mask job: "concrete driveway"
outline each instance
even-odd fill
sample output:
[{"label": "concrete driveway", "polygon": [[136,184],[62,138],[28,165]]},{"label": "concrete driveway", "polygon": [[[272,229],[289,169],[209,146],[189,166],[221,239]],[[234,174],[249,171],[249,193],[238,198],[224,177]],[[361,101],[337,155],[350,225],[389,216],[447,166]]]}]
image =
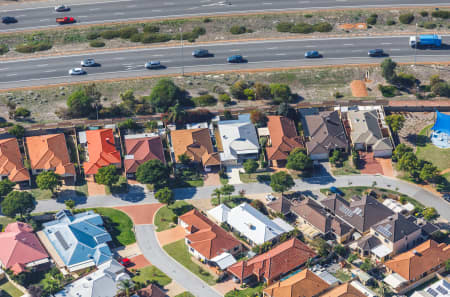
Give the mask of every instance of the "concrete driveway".
[{"label": "concrete driveway", "polygon": [[229,179],[228,182],[228,184],[236,185],[237,184],[242,184],[239,173],[242,170],[242,166],[229,166],[225,167],[227,168],[226,172]]},{"label": "concrete driveway", "polygon": [[165,252],[160,246],[156,238],[154,227],[151,225],[137,225],[135,228],[136,238],[142,252],[147,259],[151,259],[152,264],[156,266],[171,278],[197,297],[219,297],[223,296],[189,271],[183,266],[170,257]]}]

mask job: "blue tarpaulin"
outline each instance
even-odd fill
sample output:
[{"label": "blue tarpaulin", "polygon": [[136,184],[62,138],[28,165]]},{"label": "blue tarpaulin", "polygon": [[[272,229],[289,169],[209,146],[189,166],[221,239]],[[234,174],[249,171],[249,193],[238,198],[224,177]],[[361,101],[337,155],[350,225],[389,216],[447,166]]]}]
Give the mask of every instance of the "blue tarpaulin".
[{"label": "blue tarpaulin", "polygon": [[440,131],[450,135],[450,115],[448,115],[441,113],[438,111],[436,111],[436,120],[434,125],[431,130],[436,131]]}]

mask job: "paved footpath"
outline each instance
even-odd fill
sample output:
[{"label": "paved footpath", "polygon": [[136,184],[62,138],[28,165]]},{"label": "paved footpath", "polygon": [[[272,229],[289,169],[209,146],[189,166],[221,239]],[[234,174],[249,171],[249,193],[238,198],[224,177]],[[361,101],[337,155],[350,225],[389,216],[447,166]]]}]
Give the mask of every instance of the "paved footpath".
[{"label": "paved footpath", "polygon": [[[416,185],[400,180],[380,175],[348,175],[346,176],[323,176],[299,180],[295,180],[296,186],[292,189],[299,191],[316,190],[333,186],[339,187],[358,186],[372,186],[375,181],[377,187],[384,188],[393,190],[409,196],[415,199],[419,202],[427,206],[434,207],[440,214],[444,218],[450,221],[450,203],[430,192]],[[103,207],[107,207],[153,203],[157,202],[152,193],[131,192],[133,193],[117,197],[109,195],[99,196],[93,196],[75,199],[77,203],[77,208]],[[186,188],[174,189],[176,199],[181,200],[210,198],[216,186],[207,186],[198,188]],[[235,185],[235,191],[237,194],[240,190],[244,190],[248,194],[259,194],[272,192],[270,185],[258,183],[243,184]],[[65,208],[63,199],[58,200],[42,200],[38,202],[35,212],[57,211]]]},{"label": "paved footpath", "polygon": [[201,297],[221,297],[222,295],[217,292],[203,281],[189,271],[183,266],[170,257],[160,246],[157,240],[153,225],[146,224],[144,225],[136,225],[135,228],[136,237],[139,247],[146,258],[151,260],[151,263],[157,267],[175,281],[183,286],[187,291],[191,292],[194,296]]}]

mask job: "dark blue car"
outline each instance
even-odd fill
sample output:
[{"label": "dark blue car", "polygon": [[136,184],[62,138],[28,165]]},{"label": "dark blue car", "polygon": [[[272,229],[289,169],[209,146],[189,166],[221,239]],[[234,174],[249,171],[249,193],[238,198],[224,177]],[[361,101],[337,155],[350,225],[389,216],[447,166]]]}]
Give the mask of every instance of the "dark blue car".
[{"label": "dark blue car", "polygon": [[2,21],[4,24],[17,23],[17,19],[13,17],[7,16],[3,17],[2,16]]},{"label": "dark blue car", "polygon": [[320,58],[321,56],[319,52],[317,51],[309,51],[305,53],[305,58]]},{"label": "dark blue car", "polygon": [[227,60],[228,63],[243,63],[245,62],[244,58],[240,55],[235,55],[228,57]]},{"label": "dark blue car", "polygon": [[341,190],[336,187],[332,186],[331,188],[330,186],[330,192],[343,196],[344,194]]}]

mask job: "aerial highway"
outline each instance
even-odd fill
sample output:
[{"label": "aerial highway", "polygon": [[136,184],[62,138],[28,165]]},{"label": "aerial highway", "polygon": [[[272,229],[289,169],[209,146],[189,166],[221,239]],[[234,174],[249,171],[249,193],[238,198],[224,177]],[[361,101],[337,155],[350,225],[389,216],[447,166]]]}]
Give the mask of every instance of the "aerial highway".
[{"label": "aerial highway", "polygon": [[17,23],[7,24],[0,23],[0,32],[5,32],[19,30],[55,27],[60,25],[56,24],[56,17],[67,16],[75,17],[76,22],[70,26],[84,24],[105,23],[110,22],[178,17],[182,17],[223,14],[271,11],[299,10],[312,9],[341,8],[376,7],[421,6],[450,6],[449,0],[357,0],[169,0],[165,1],[151,0],[128,0],[106,1],[87,3],[73,3],[70,0],[66,3],[56,3],[60,4],[67,4],[71,10],[66,12],[55,12],[53,6],[56,2],[40,2],[10,6],[8,5],[0,6],[0,16],[10,16],[17,19]]},{"label": "aerial highway", "polygon": [[[273,40],[252,42],[216,43],[205,46],[191,45],[186,46],[156,47],[123,51],[102,52],[87,54],[79,54],[67,56],[57,56],[5,61],[0,62],[0,89],[48,84],[118,78],[124,78],[168,74],[176,74],[197,72],[271,68],[317,65],[380,63],[383,57],[372,58],[367,55],[370,49],[380,48],[393,59],[398,62],[413,62],[415,54],[417,62],[427,61],[432,62],[450,62],[450,36],[443,36],[444,46],[440,49],[415,50],[409,46],[409,36],[397,37],[334,38],[328,39],[286,40]],[[70,76],[68,70],[80,66],[82,59],[93,58],[99,65],[95,67],[83,67],[88,74],[76,76]],[[203,58],[192,58],[192,51],[200,48],[207,48],[214,56]],[[227,64],[226,58],[233,55],[242,55],[247,63]],[[160,61],[165,68],[156,70],[148,70],[143,66],[150,61]],[[304,57],[305,51],[317,50],[323,57],[309,60]]]}]

